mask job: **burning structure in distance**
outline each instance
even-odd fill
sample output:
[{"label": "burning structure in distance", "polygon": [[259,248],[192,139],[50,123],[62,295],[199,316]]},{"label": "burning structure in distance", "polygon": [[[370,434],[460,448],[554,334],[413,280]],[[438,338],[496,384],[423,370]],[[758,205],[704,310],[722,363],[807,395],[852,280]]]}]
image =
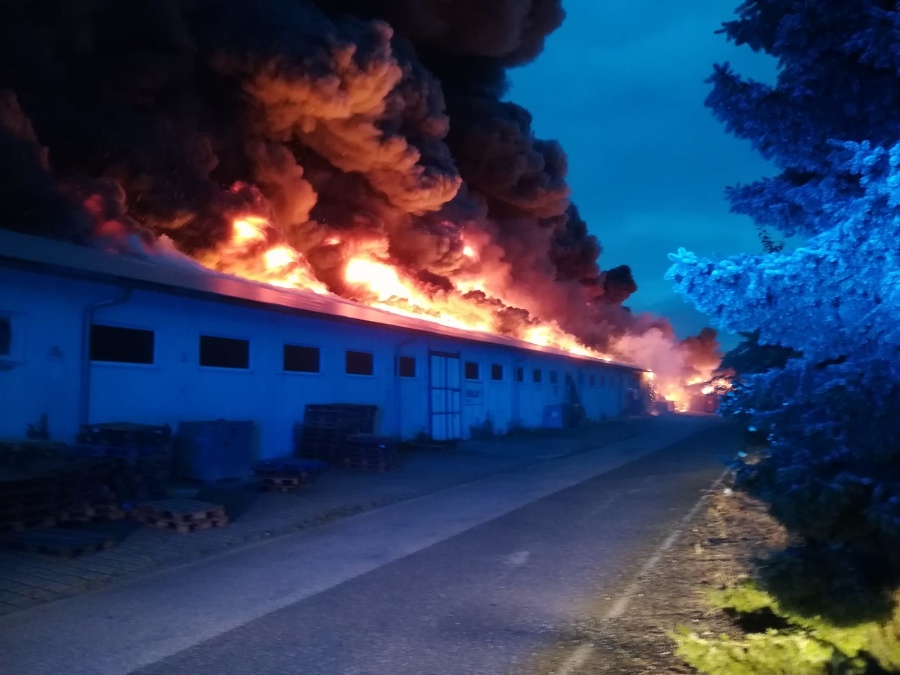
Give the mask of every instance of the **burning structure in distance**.
[{"label": "burning structure in distance", "polygon": [[498,333],[575,352],[631,362],[654,371],[661,395],[681,401],[685,381],[708,379],[720,359],[713,331],[679,342],[665,319],[631,313],[623,304],[638,288],[627,266],[600,268],[601,246],[570,201],[565,154],[557,142],[535,138],[528,111],[505,99],[507,69],[532,60],[564,16],[560,0],[511,0],[489,10],[470,0],[139,0],[125,5],[111,0],[30,2],[7,2],[0,32],[0,223],[4,227],[137,255],[184,255],[212,269],[285,287],[335,294],[389,310],[471,330]]}]

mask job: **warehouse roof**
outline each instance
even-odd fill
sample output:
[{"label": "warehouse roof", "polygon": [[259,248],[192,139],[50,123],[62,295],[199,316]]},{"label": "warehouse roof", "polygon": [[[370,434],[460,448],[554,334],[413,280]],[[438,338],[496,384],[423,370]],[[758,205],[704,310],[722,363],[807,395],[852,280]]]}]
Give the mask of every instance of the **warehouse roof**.
[{"label": "warehouse roof", "polygon": [[197,295],[280,308],[295,312],[369,323],[411,331],[441,335],[446,337],[533,351],[631,369],[641,369],[631,365],[578,355],[553,347],[540,345],[496,334],[465,330],[431,321],[397,314],[331,295],[322,295],[307,291],[282,288],[208,270],[197,265],[177,264],[171,259],[111,253],[66,242],[0,229],[0,264],[48,271],[58,275],[94,280],[114,280],[142,287],[161,289],[182,294]]}]

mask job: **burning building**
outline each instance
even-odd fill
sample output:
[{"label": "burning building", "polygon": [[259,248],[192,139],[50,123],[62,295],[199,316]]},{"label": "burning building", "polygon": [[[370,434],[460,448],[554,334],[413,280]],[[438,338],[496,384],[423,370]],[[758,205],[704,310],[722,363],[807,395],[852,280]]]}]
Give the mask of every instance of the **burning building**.
[{"label": "burning building", "polygon": [[438,440],[464,438],[486,425],[501,433],[515,426],[558,425],[546,415],[575,406],[593,420],[634,413],[645,382],[641,371],[629,366],[493,334],[455,328],[329,296],[291,290],[154,259],[138,261],[128,257],[9,232],[0,232],[0,383],[4,402],[0,436],[21,436],[26,422],[47,416],[55,437],[73,437],[81,424],[127,420],[150,424],[221,418],[257,421],[261,457],[282,455],[290,448],[292,432],[306,404],[341,402],[379,405],[378,432],[410,438],[424,434]]},{"label": "burning building", "polygon": [[[569,199],[566,156],[557,142],[534,137],[528,112],[506,98],[506,70],[532,60],[564,16],[560,0],[512,0],[490,8],[467,0],[160,0],[68,2],[14,0],[5,4],[0,29],[0,228],[57,241],[30,244],[36,257],[0,249],[8,265],[39,264],[44,251],[69,251],[49,271],[16,272],[4,287],[0,315],[30,350],[31,341],[15,329],[45,301],[62,318],[75,306],[112,321],[106,335],[122,340],[160,340],[151,364],[199,364],[195,345],[165,356],[165,319],[156,306],[180,307],[183,328],[240,342],[205,341],[255,355],[259,341],[281,336],[282,345],[317,348],[322,368],[339,367],[325,347],[375,355],[361,348],[378,334],[397,351],[390,359],[381,352],[378,368],[403,355],[397,326],[436,338],[416,341],[421,367],[430,349],[462,355],[462,346],[510,350],[504,363],[485,351],[476,363],[501,366],[511,388],[521,367],[524,379],[570,368],[569,377],[619,381],[622,366],[603,371],[605,359],[656,371],[656,384],[677,393],[687,377],[707,377],[717,350],[714,335],[679,342],[665,319],[631,313],[623,304],[638,288],[627,265],[600,267],[601,246]],[[115,391],[147,386],[146,416],[161,420],[172,393],[140,369],[105,366],[75,345],[47,342],[57,369],[32,373],[53,383],[84,368],[82,378]],[[375,385],[375,378],[351,391],[360,396],[401,396],[391,415],[402,416],[411,395],[429,397],[408,383]],[[119,277],[130,279],[146,270],[154,291],[131,290],[127,301],[90,309]],[[77,270],[79,280],[89,277],[89,263],[114,272],[71,286],[67,305],[40,290]],[[547,400],[540,396],[496,418],[531,425]],[[434,428],[432,423],[409,415],[392,427],[407,434]],[[18,365],[0,376],[0,386],[19,391],[26,366]],[[286,383],[284,405],[294,415],[307,390]],[[335,381],[320,379],[315,391],[326,399],[347,395]],[[601,393],[594,415],[616,414],[615,394]],[[215,306],[233,318],[189,324]],[[194,397],[181,416],[211,413]],[[238,414],[237,400],[221,404],[217,416]],[[62,334],[72,327],[50,322],[37,329]],[[233,368],[208,382],[237,383]],[[568,381],[531,383],[567,391]],[[288,382],[281,365],[260,361]],[[186,286],[161,282],[191,274]],[[78,314],[78,330],[90,331],[90,322]],[[122,416],[128,411],[111,408],[102,415]],[[345,321],[365,317],[352,331]],[[89,365],[71,366],[75,354]]]}]

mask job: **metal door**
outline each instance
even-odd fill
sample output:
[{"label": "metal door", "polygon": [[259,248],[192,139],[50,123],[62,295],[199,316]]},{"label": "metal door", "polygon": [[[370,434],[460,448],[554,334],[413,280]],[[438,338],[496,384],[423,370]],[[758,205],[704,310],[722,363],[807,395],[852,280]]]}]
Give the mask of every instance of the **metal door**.
[{"label": "metal door", "polygon": [[461,367],[459,354],[431,351],[429,355],[429,396],[430,430],[432,439],[436,441],[456,440],[461,438]]}]

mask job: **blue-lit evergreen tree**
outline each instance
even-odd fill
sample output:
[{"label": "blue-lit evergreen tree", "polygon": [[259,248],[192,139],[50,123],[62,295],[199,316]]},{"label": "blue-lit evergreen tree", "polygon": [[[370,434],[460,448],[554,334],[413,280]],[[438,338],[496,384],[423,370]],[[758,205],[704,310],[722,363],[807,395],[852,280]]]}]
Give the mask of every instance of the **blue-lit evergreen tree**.
[{"label": "blue-lit evergreen tree", "polygon": [[737,18],[722,27],[729,40],[772,55],[778,62],[777,82],[771,85],[744,79],[725,65],[716,67],[707,104],[733,135],[748,140],[781,173],[726,192],[733,211],[753,217],[756,224],[805,241],[800,247],[710,261],[680,249],[668,274],[675,287],[724,330],[754,332],[760,345],[778,345],[798,353],[782,367],[746,376],[726,407],[769,436],[769,446],[759,462],[738,467],[738,483],[770,504],[773,514],[805,542],[803,557],[841,561],[830,569],[848,577],[894,583],[900,570],[900,20],[895,2],[870,0],[753,0],[738,7]]}]

